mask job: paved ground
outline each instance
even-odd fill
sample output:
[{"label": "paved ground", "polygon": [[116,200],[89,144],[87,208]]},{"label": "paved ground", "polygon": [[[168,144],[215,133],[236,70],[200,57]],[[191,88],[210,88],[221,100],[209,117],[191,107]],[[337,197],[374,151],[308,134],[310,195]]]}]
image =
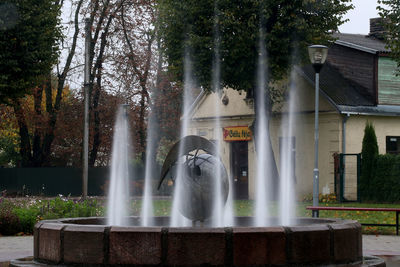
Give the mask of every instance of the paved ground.
[{"label": "paved ground", "polygon": [[6,237],[2,236],[0,239],[0,267],[7,266],[6,262],[15,259],[22,258],[30,256],[33,256],[33,236],[10,237]]},{"label": "paved ground", "polygon": [[[388,267],[400,267],[400,236],[389,236],[381,235],[377,236],[373,235],[363,235],[363,255],[372,255],[384,258]],[[0,237],[0,267],[8,266],[7,262],[11,260],[31,256],[33,255],[33,236],[24,236],[22,237]]]},{"label": "paved ground", "polygon": [[393,267],[397,266],[400,267],[400,236],[374,235],[363,235],[363,255],[371,255],[378,256],[384,259],[388,267]]}]

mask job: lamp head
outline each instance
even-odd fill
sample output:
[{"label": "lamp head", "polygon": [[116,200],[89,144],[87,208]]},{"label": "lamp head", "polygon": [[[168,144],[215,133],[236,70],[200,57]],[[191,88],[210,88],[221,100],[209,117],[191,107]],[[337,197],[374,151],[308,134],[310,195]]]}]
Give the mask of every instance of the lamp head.
[{"label": "lamp head", "polygon": [[312,64],[316,73],[319,73],[322,68],[322,67],[326,60],[328,52],[328,47],[327,47],[323,45],[312,45],[308,47],[309,57]]}]

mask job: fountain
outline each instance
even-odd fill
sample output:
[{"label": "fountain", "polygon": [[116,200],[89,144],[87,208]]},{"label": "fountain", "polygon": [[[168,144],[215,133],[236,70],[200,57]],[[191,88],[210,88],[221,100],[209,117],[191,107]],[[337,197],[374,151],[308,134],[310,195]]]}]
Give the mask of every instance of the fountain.
[{"label": "fountain", "polygon": [[[215,198],[214,181],[215,177],[212,172],[219,167],[221,176],[219,181],[223,200],[226,201],[229,188],[227,174],[218,156],[218,151],[215,145],[206,139],[196,136],[186,136],[172,147],[163,165],[160,184],[167,173],[175,169],[181,169],[181,173],[174,180],[181,179],[180,191],[176,191],[181,198],[176,209],[193,225],[184,227],[169,226],[170,217],[153,217],[151,226],[142,226],[143,217],[124,217],[125,224],[120,226],[108,224],[106,218],[78,218],[41,221],[35,225],[34,238],[34,261],[28,262],[30,266],[81,265],[111,266],[116,265],[145,266],[298,266],[385,266],[382,260],[376,258],[367,260],[362,258],[362,243],[361,226],[357,221],[333,219],[297,218],[282,226],[279,218],[268,218],[268,226],[254,226],[254,217],[235,217],[235,225],[226,227],[213,226],[212,209]],[[15,260],[11,266],[27,266],[26,262]]]},{"label": "fountain", "polygon": [[112,159],[110,180],[109,197],[107,211],[108,225],[125,225],[128,223],[124,220],[128,216],[127,209],[128,202],[127,200],[129,196],[129,160],[131,157],[129,149],[131,145],[130,138],[129,139],[130,132],[127,117],[127,111],[128,105],[122,105],[118,108],[116,121],[114,129],[114,135],[112,149]]},{"label": "fountain", "polygon": [[[168,173],[172,173],[175,186],[171,217],[152,217],[151,192],[147,178],[144,199],[145,204],[140,217],[128,217],[120,208],[127,198],[127,187],[122,178],[128,176],[127,160],[129,160],[127,120],[123,108],[118,117],[113,148],[112,178],[108,213],[111,218],[83,218],[48,220],[36,223],[34,231],[34,260],[27,264],[34,266],[75,265],[102,266],[119,265],[142,266],[321,266],[385,266],[381,259],[363,260],[361,226],[357,221],[334,219],[296,218],[291,213],[290,203],[286,205],[281,201],[282,216],[276,218],[271,216],[267,208],[272,192],[271,178],[267,167],[271,156],[267,153],[265,141],[269,138],[267,129],[268,121],[265,99],[267,54],[261,37],[260,39],[260,58],[258,64],[258,71],[256,115],[257,157],[258,159],[255,210],[255,217],[234,217],[222,215],[223,210],[231,210],[232,189],[228,175],[219,155],[220,151],[219,146],[201,137],[188,135],[188,117],[184,116],[181,131],[181,140],[173,146],[166,158],[161,173],[160,186]],[[184,81],[185,93],[184,115],[186,115],[189,104],[187,95],[193,83],[189,48],[185,49],[185,70]],[[282,164],[281,174],[285,182],[281,184],[281,195],[286,196],[292,194],[291,173],[285,173],[286,166]],[[213,79],[215,91],[219,92],[219,61],[217,50],[214,68],[216,75]],[[289,151],[287,158],[291,161],[290,154],[291,143],[287,142],[283,151]],[[11,266],[27,266],[26,262],[15,260]],[[118,215],[113,213],[115,209],[121,210]],[[289,128],[292,123],[290,116],[288,120]],[[288,129],[289,138],[293,128]],[[123,193],[118,193],[117,188],[121,188]],[[113,201],[120,197],[119,203]],[[112,191],[117,193],[112,198]],[[260,37],[264,33],[260,29]]]}]

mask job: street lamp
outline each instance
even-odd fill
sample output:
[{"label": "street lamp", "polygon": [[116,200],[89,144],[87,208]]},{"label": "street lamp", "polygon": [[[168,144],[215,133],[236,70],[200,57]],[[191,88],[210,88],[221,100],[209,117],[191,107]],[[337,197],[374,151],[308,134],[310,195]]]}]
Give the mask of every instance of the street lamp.
[{"label": "street lamp", "polygon": [[90,60],[90,55],[89,51],[91,43],[91,38],[90,19],[86,17],[85,22],[85,30],[86,34],[85,41],[85,49],[84,86],[84,127],[83,140],[83,144],[82,181],[82,197],[85,199],[88,193],[88,169],[89,137],[89,101],[90,79],[90,68],[89,64]]},{"label": "street lamp", "polygon": [[[321,45],[312,45],[308,47],[309,57],[315,71],[315,157],[313,175],[313,206],[316,207],[318,206],[319,198],[319,181],[318,158],[318,152],[319,130],[319,123],[318,119],[319,113],[319,74],[327,57],[328,47]],[[319,210],[312,210],[312,217],[319,217]]]}]

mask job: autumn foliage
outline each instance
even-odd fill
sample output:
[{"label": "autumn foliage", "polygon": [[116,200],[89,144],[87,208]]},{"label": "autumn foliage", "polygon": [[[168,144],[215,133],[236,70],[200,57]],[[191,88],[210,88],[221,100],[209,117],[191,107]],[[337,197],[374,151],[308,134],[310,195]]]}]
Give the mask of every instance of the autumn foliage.
[{"label": "autumn foliage", "polygon": [[149,117],[154,115],[157,121],[156,148],[168,146],[179,135],[181,89],[169,81],[162,55],[159,51],[160,41],[157,35],[155,0],[147,0],[99,1],[71,0],[70,20],[65,29],[66,36],[58,43],[54,43],[63,55],[57,64],[52,66],[52,72],[44,73],[34,86],[28,86],[24,92],[0,107],[0,166],[40,167],[45,166],[81,166],[83,115],[82,75],[83,71],[83,49],[80,45],[86,36],[82,22],[84,17],[88,17],[90,22],[90,33],[91,44],[89,48],[90,84],[90,111],[89,162],[90,166],[104,166],[109,164],[110,159],[115,112],[119,104],[128,104],[133,143],[135,148],[133,161],[143,161],[145,156],[147,131]]}]

